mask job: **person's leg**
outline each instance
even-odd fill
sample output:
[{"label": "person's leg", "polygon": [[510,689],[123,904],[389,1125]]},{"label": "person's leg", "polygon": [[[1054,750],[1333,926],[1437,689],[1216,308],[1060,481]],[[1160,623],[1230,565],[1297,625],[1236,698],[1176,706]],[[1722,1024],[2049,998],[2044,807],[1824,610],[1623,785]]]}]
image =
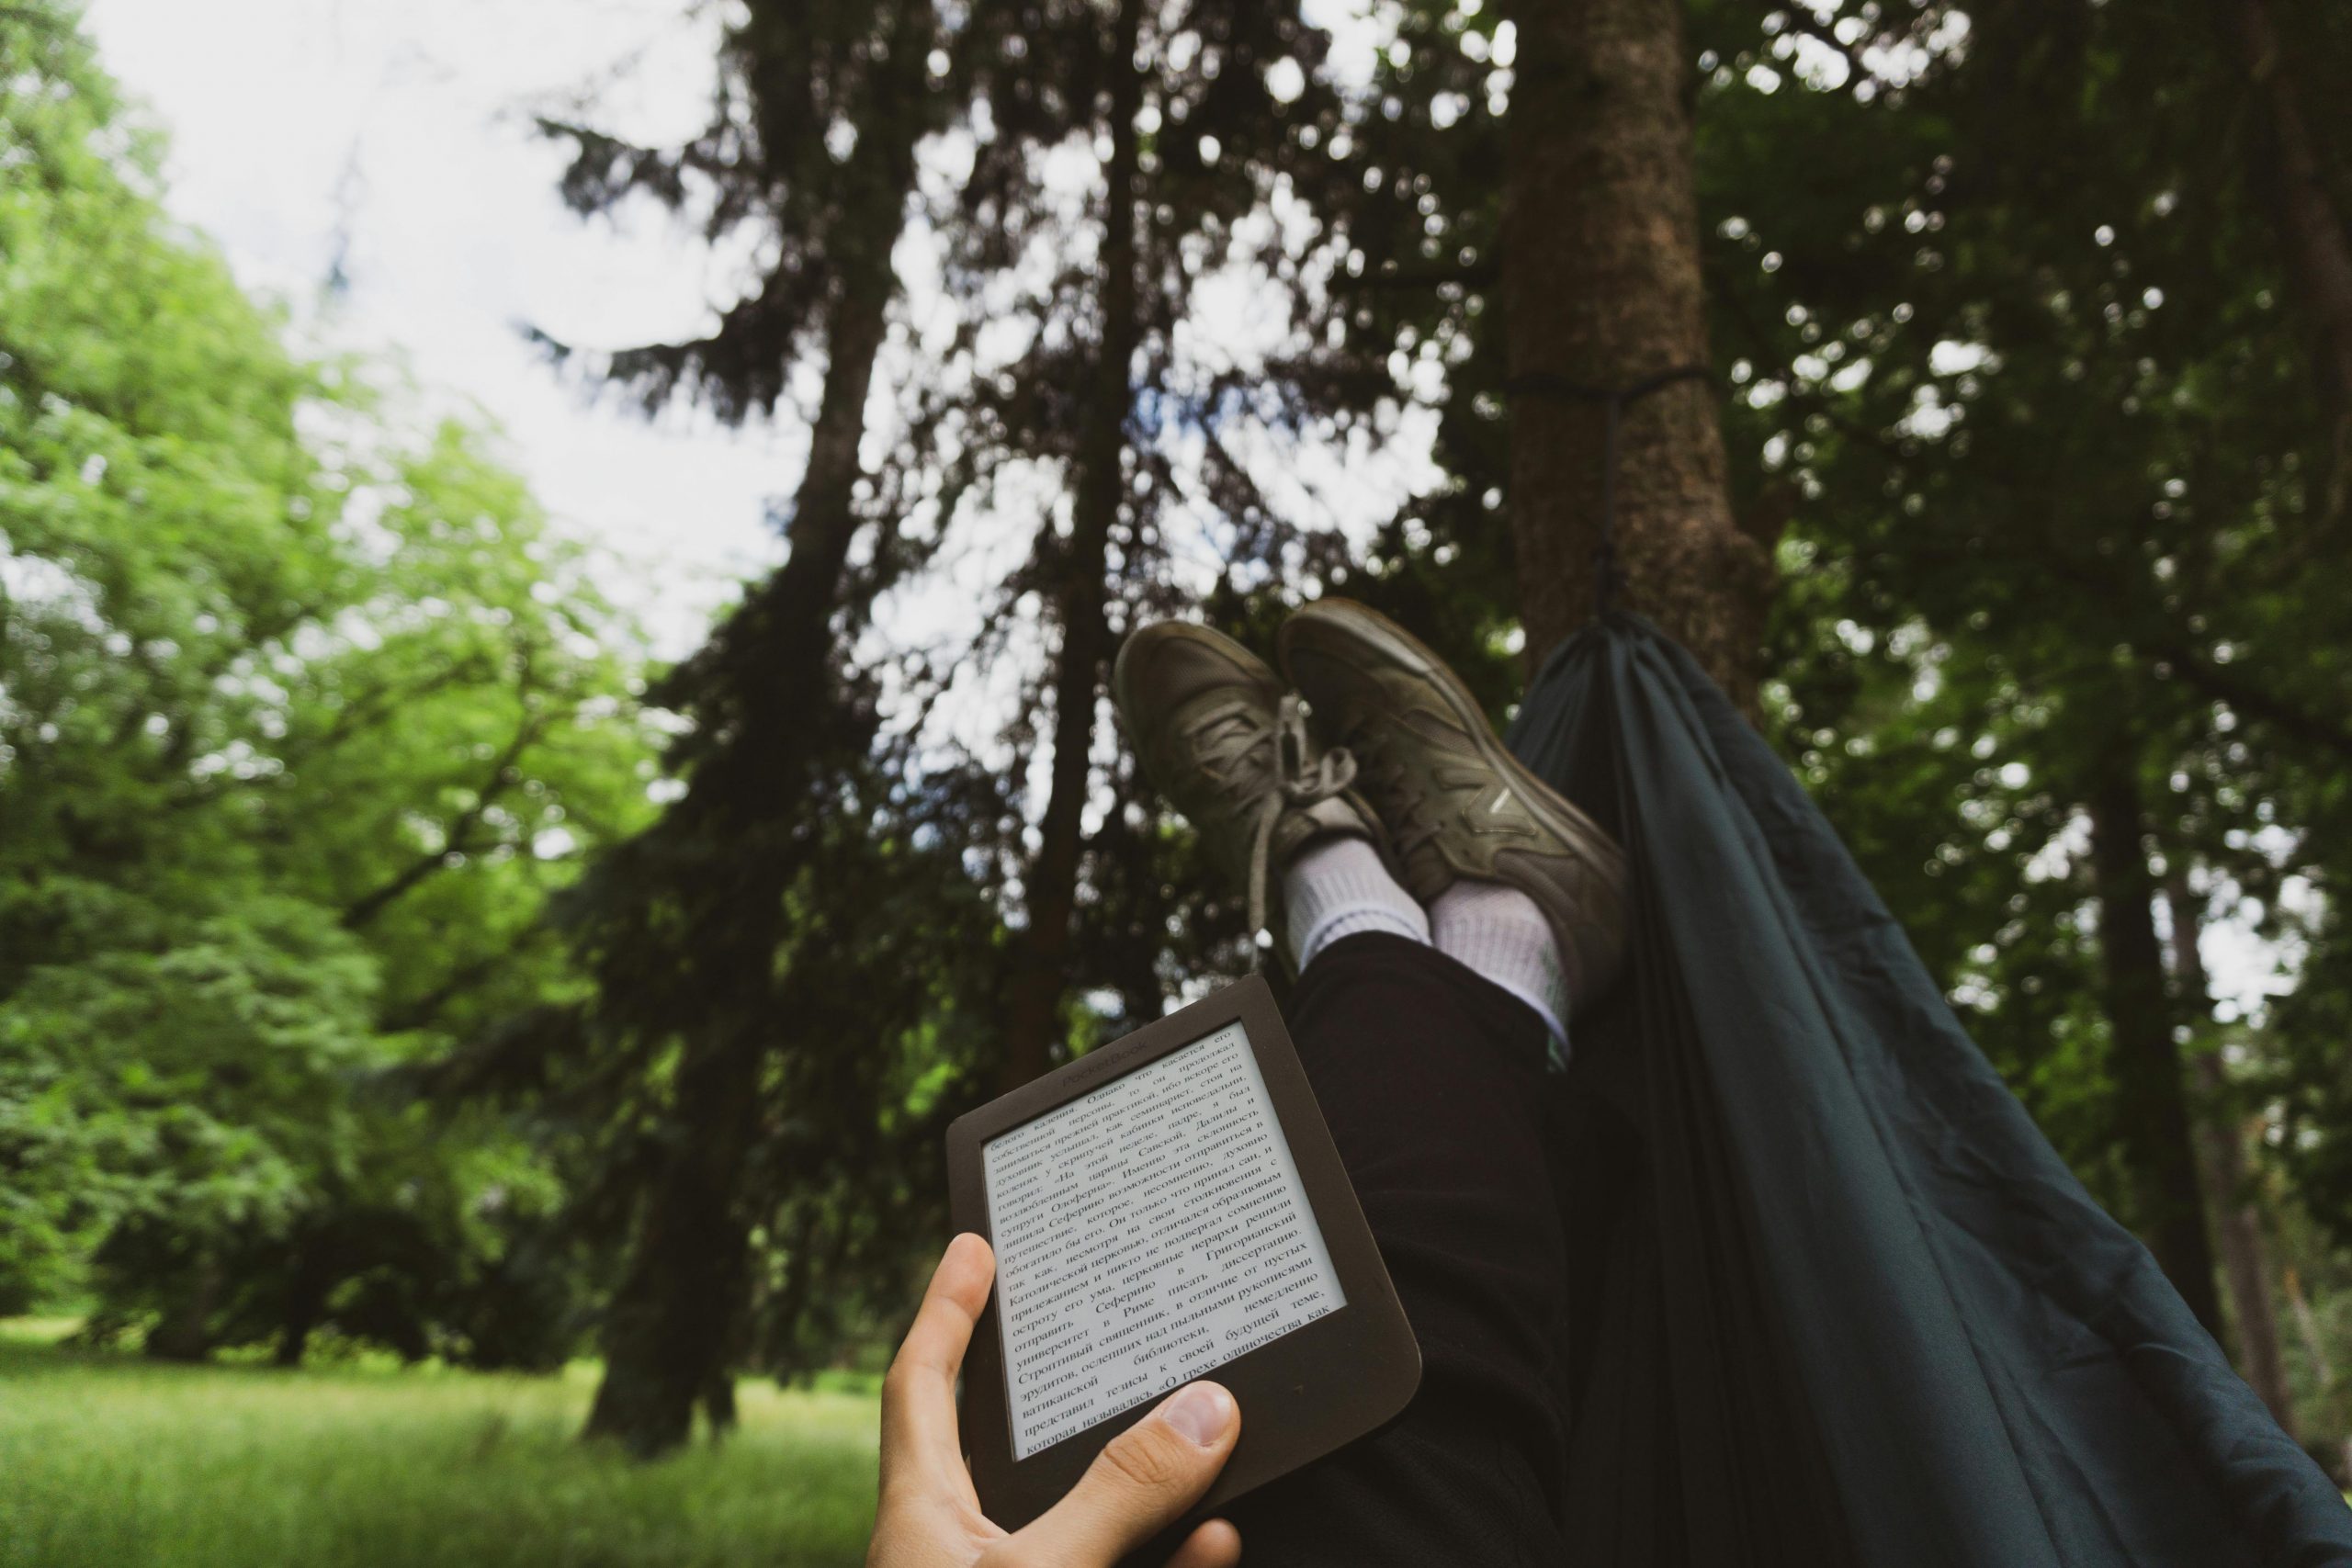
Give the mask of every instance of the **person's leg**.
[{"label": "person's leg", "polygon": [[1153,778],[1261,908],[1279,912],[1284,954],[1302,967],[1288,1013],[1306,1070],[1423,1351],[1423,1382],[1414,1402],[1392,1426],[1235,1505],[1248,1560],[1259,1568],[1555,1564],[1562,1553],[1555,1511],[1565,1425],[1555,1374],[1566,1340],[1565,1244],[1545,1144],[1544,1066],[1575,1002],[1605,987],[1621,956],[1622,855],[1596,826],[1503,753],[1460,682],[1403,629],[1360,607],[1327,601],[1292,618],[1283,632],[1285,665],[1316,708],[1310,735],[1279,678],[1246,649],[1198,626],[1143,628],[1123,649],[1113,683],[1119,709]]},{"label": "person's leg", "polygon": [[1556,1055],[1565,1063],[1566,1040],[1566,1020],[1570,1005],[1568,986],[1549,920],[1530,895],[1497,881],[1458,879],[1435,898],[1428,910],[1432,945],[1536,1010],[1545,1023]]},{"label": "person's leg", "polygon": [[1423,1384],[1409,1409],[1387,1428],[1238,1502],[1232,1510],[1249,1563],[1264,1567],[1557,1563],[1561,1553],[1552,1499],[1561,1467],[1562,1416],[1550,1395],[1566,1314],[1562,1231],[1544,1151],[1541,1079],[1550,1032],[1538,1012],[1442,952],[1396,934],[1363,934],[1337,941],[1309,959],[1286,1011],[1326,1118],[1423,1350]]}]

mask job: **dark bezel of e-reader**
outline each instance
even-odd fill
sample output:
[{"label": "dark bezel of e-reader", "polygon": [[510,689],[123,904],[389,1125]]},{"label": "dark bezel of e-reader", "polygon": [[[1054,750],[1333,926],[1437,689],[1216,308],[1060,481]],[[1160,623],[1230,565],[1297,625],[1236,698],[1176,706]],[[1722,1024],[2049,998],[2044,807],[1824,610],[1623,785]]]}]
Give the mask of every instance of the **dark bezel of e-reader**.
[{"label": "dark bezel of e-reader", "polygon": [[[1267,984],[1253,976],[1120,1038],[956,1121],[945,1137],[951,1205],[955,1226],[991,1237],[981,1150],[994,1138],[1238,1021],[1245,1033],[1346,1300],[1328,1315],[1200,1374],[1231,1390],[1241,1409],[1244,1427],[1237,1450],[1212,1490],[1188,1517],[1206,1517],[1219,1506],[1382,1426],[1403,1410],[1418,1387],[1421,1368],[1419,1349]],[[1007,1529],[1018,1529],[1057,1502],[1112,1438],[1147,1416],[1160,1401],[1148,1399],[1023,1460],[1014,1459],[996,1300],[992,1292],[965,1362],[959,1427],[978,1494],[989,1517]]]}]

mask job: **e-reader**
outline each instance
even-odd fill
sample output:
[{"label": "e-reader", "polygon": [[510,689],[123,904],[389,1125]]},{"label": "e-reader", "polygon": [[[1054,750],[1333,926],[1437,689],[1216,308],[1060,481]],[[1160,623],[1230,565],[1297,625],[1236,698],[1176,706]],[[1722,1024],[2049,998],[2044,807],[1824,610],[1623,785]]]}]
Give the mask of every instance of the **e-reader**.
[{"label": "e-reader", "polygon": [[956,1121],[946,1134],[951,1207],[956,1226],[986,1235],[997,1254],[997,1278],[966,1361],[959,1420],[976,1488],[989,1517],[1018,1529],[1059,1500],[1107,1443],[1181,1384],[1209,1375],[1233,1392],[1243,1415],[1238,1448],[1193,1518],[1381,1427],[1405,1408],[1420,1379],[1420,1352],[1268,986],[1254,976],[1093,1051]]}]

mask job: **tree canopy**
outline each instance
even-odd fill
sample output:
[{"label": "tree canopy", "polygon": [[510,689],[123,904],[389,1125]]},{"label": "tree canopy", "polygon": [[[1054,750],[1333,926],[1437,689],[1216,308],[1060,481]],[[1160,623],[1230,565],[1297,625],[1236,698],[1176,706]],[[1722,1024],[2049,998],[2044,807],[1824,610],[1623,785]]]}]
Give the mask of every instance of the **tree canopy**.
[{"label": "tree canopy", "polygon": [[13,19],[1,28],[0,141],[18,174],[0,195],[0,1311],[92,1292],[94,1335],[142,1326],[152,1348],[180,1355],[273,1335],[289,1358],[323,1324],[419,1353],[544,1360],[566,1348],[550,1322],[535,1347],[503,1342],[491,1323],[514,1245],[558,1207],[560,1183],[518,1128],[476,1114],[451,1131],[396,1078],[510,1012],[577,987],[570,959],[539,918],[590,850],[642,820],[650,749],[635,705],[637,641],[480,433],[451,423],[413,435],[360,366],[310,361],[288,350],[284,321],[244,298],[210,248],[174,226],[156,203],[155,148],[123,114],[86,48],[62,19]]}]

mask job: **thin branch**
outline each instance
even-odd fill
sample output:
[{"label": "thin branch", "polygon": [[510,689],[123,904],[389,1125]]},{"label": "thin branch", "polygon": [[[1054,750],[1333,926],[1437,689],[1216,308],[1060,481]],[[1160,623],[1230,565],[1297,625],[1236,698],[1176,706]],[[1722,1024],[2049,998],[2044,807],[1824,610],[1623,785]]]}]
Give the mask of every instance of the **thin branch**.
[{"label": "thin branch", "polygon": [[396,875],[346,908],[340,920],[344,929],[356,931],[372,922],[389,906],[448,865],[452,857],[471,852],[471,836],[496,801],[518,781],[514,769],[522,756],[545,730],[547,718],[530,711],[526,702],[524,720],[507,747],[499,755],[486,780],[475,790],[473,802],[448,825],[443,848],[419,856]]}]

